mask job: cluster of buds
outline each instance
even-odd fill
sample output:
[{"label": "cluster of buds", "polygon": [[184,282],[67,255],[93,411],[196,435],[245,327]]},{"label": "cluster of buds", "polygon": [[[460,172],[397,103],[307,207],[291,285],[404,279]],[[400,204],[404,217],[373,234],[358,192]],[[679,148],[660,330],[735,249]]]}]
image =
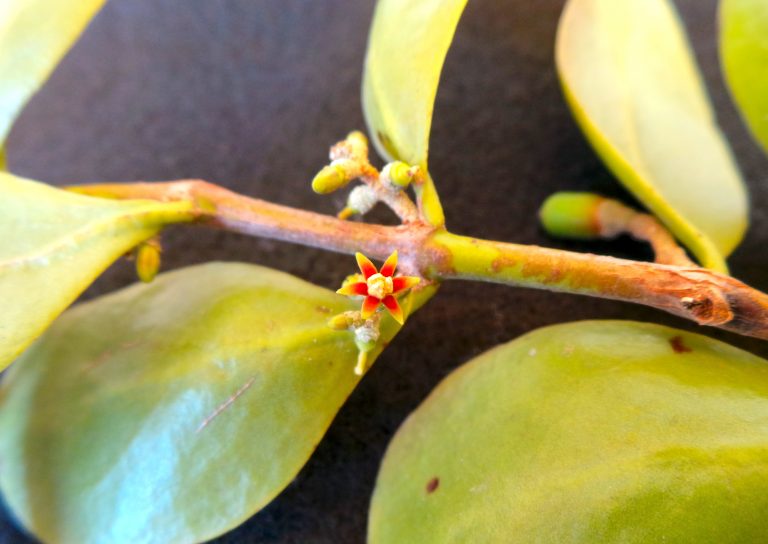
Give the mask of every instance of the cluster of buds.
[{"label": "cluster of buds", "polygon": [[357,178],[363,183],[353,189],[349,194],[345,208],[339,214],[339,218],[346,219],[353,215],[363,215],[370,211],[379,201],[384,202],[405,222],[414,222],[418,217],[416,207],[404,192],[412,183],[419,180],[419,169],[398,161],[387,164],[380,173],[370,164],[368,156],[369,149],[366,137],[359,130],[349,134],[346,139],[331,147],[330,156],[331,162],[316,175],[312,182],[312,189],[319,194],[327,194],[343,188]]},{"label": "cluster of buds", "polygon": [[331,148],[329,155],[331,162],[320,171],[314,178],[312,182],[312,189],[319,194],[326,194],[337,191],[355,179],[377,174],[375,170],[368,161],[368,144],[366,136],[357,130],[348,135],[346,139],[338,143]]},{"label": "cluster of buds", "polygon": [[362,319],[360,311],[349,311],[335,316],[329,320],[329,326],[336,330],[348,330],[353,332],[356,346],[358,350],[358,357],[354,372],[358,375],[363,375],[369,366],[369,354],[376,346],[380,337],[380,321],[382,314],[377,313],[367,319]]},{"label": "cluster of buds", "polygon": [[378,310],[382,308],[401,325],[405,322],[405,316],[397,298],[422,281],[418,277],[395,275],[398,255],[396,250],[387,259],[380,270],[364,255],[357,253],[356,257],[360,273],[348,277],[337,293],[353,297],[362,297],[361,311],[347,312],[333,317],[328,324],[336,330],[350,330],[354,332],[356,345],[359,353],[355,373],[361,375],[368,369],[368,354],[376,346],[380,336],[380,321],[384,313]]}]

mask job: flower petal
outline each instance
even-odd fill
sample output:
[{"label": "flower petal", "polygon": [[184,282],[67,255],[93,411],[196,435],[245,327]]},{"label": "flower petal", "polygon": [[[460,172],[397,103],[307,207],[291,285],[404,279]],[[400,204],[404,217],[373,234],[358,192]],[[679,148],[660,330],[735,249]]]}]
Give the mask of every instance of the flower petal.
[{"label": "flower petal", "polygon": [[371,296],[367,296],[362,305],[361,312],[361,317],[364,319],[368,319],[375,312],[378,307],[381,300],[375,297]]},{"label": "flower petal", "polygon": [[398,276],[393,278],[393,294],[395,294],[413,287],[420,283],[421,278],[417,277],[405,276]]},{"label": "flower petal", "polygon": [[364,296],[368,294],[368,287],[366,282],[356,282],[345,285],[335,292],[342,295],[353,296],[362,295]]},{"label": "flower petal", "polygon": [[361,253],[357,252],[355,255],[358,265],[363,276],[367,279],[378,272],[375,266],[366,256]]},{"label": "flower petal", "polygon": [[404,317],[403,312],[397,300],[393,296],[389,295],[381,301],[395,320],[402,325],[404,322]]},{"label": "flower petal", "polygon": [[387,259],[381,268],[380,273],[384,276],[392,276],[394,273],[397,266],[398,258],[398,253],[396,249]]}]

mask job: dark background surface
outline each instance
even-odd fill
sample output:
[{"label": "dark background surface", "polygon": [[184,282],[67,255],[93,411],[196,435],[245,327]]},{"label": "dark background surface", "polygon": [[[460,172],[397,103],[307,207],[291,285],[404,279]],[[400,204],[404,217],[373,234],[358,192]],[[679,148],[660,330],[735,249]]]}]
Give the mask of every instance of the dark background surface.
[{"label": "dark background surface", "polygon": [[[352,129],[364,127],[359,100],[360,77],[373,0],[111,0],[21,117],[9,139],[9,168],[18,174],[53,183],[203,178],[240,192],[286,204],[333,214],[343,204],[344,196],[319,197],[311,192],[308,181],[326,161],[327,147]],[[537,225],[536,209],[549,194],[560,189],[590,189],[629,200],[584,141],[561,97],[553,62],[554,35],[563,0],[471,0],[446,65],[436,107],[431,147],[431,165],[452,231],[483,237],[647,259],[647,248],[624,239],[616,243],[576,244],[548,239]],[[411,320],[350,398],[314,455],[295,481],[270,505],[217,543],[363,543],[368,503],[384,448],[401,422],[448,372],[482,351],[534,329],[566,320],[621,318],[658,322],[693,330],[696,326],[650,309],[610,301],[499,286],[457,282],[445,284],[437,297]],[[768,291],[768,162],[744,130],[726,93],[717,64],[715,0],[678,0],[722,123],[742,167],[752,195],[752,227],[746,240],[730,261],[733,274],[760,289]],[[347,257],[233,234],[178,227],[164,235],[164,269],[211,260],[243,261],[273,266],[326,287],[336,287],[355,263]],[[131,264],[117,263],[84,295],[91,298],[135,281]],[[714,331],[698,330],[768,357],[768,344]],[[2,543],[30,542],[3,515],[0,530]],[[391,221],[389,214],[379,211],[372,220]]]}]

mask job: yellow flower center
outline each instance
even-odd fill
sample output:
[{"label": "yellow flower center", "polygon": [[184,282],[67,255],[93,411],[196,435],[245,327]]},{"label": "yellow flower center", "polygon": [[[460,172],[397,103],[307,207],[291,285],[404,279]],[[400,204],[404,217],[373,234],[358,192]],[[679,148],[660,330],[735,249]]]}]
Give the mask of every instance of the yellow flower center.
[{"label": "yellow flower center", "polygon": [[379,273],[375,273],[367,279],[368,295],[381,299],[393,293],[393,282],[391,277],[385,276]]}]

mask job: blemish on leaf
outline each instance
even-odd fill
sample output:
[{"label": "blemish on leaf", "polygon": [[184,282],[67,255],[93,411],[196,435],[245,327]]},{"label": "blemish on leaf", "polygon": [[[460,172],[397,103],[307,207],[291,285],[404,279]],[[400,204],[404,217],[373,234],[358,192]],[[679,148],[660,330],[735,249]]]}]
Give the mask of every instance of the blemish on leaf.
[{"label": "blemish on leaf", "polygon": [[[92,371],[99,367],[110,359],[114,354],[113,350],[109,349],[99,354],[97,357],[90,362],[85,364],[81,370],[84,374]],[[125,342],[120,345],[120,350],[129,350],[142,344],[142,341],[138,340],[131,341]]]},{"label": "blemish on leaf", "polygon": [[693,350],[689,346],[685,345],[684,341],[682,337],[678,335],[670,339],[669,342],[674,352],[679,354],[684,353],[692,352]]},{"label": "blemish on leaf", "polygon": [[428,481],[426,485],[426,493],[431,494],[437,490],[440,482],[438,477],[434,477]]},{"label": "blemish on leaf", "polygon": [[86,364],[82,367],[81,372],[86,373],[90,372],[99,367],[110,358],[112,354],[112,350],[106,350],[101,353],[95,358]]},{"label": "blemish on leaf", "polygon": [[196,434],[203,430],[208,424],[225,410],[233,404],[235,400],[236,400],[252,386],[256,378],[255,376],[251,378],[229,398],[215,409],[210,415],[203,420],[194,433]]},{"label": "blemish on leaf", "polygon": [[329,308],[325,306],[320,305],[315,308],[319,313],[328,314],[332,313],[332,310]]}]

